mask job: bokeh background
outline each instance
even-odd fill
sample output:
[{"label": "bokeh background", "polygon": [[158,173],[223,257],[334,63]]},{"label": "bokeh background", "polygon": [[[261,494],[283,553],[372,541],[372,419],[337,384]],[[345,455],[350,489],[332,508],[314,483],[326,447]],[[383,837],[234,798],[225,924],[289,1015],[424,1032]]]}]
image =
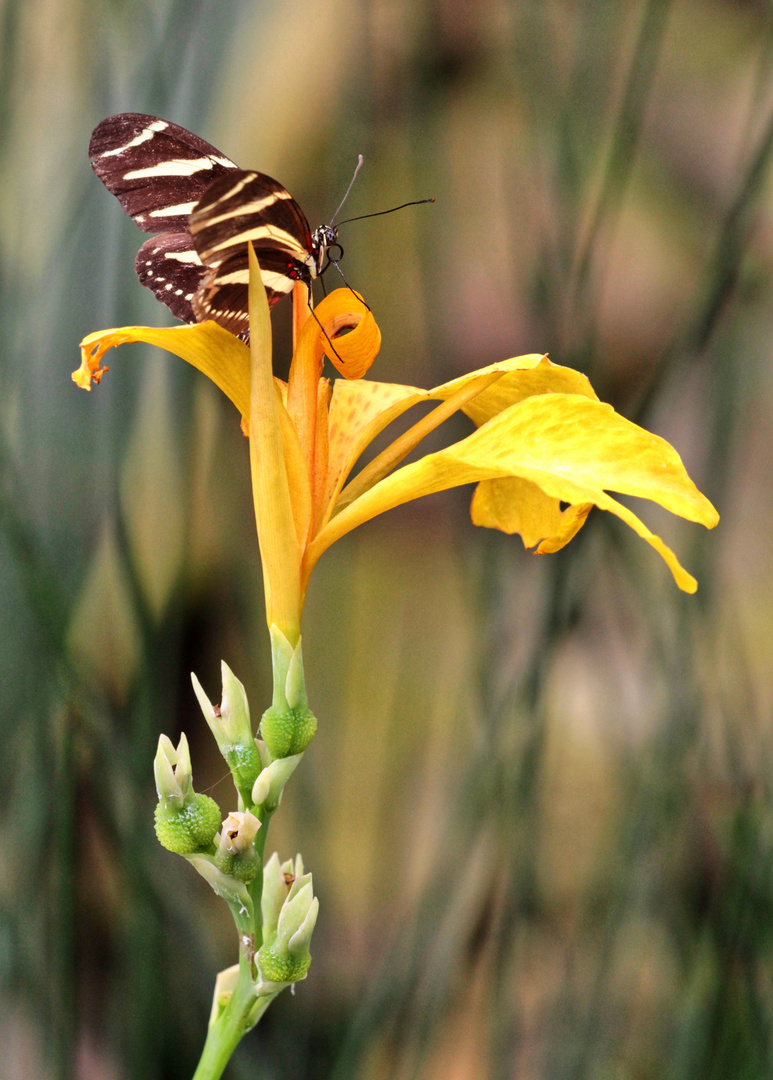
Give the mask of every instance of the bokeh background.
[{"label": "bokeh background", "polygon": [[[287,792],[268,844],[285,858],[302,849],[322,904],[309,979],[279,999],[232,1060],[230,1080],[752,1080],[773,1075],[772,537],[773,267],[773,4],[757,0],[6,0],[0,3],[0,606],[0,1077],[15,1080],[189,1080],[199,1056],[216,972],[236,958],[231,917],[201,879],[154,840],[152,757],[159,732],[189,734],[197,783],[232,808],[228,783],[189,686],[192,669],[217,700],[221,657],[241,676],[257,715],[270,700],[270,675],[246,448],[233,407],[197,373],[169,356],[135,345],[112,355],[110,375],[88,396],[70,382],[80,337],[102,327],[169,321],[131,269],[142,235],[91,173],[86,152],[92,126],[113,111],[152,112],[192,128],[241,164],[281,178],[316,224],[330,218],[361,151],[366,159],[347,211],[361,214],[432,194],[438,202],[344,228],[345,273],[373,307],[385,338],[373,377],[428,386],[504,357],[538,350],[588,373],[603,400],[672,441],[723,519],[713,534],[644,506],[641,512],[701,581],[696,597],[680,595],[659,557],[616,520],[595,512],[567,550],[538,560],[514,538],[471,527],[468,489],[433,497],[380,518],[338,544],[316,569],[306,609],[304,651],[319,733]],[[273,313],[278,355],[288,358],[290,305]]]}]

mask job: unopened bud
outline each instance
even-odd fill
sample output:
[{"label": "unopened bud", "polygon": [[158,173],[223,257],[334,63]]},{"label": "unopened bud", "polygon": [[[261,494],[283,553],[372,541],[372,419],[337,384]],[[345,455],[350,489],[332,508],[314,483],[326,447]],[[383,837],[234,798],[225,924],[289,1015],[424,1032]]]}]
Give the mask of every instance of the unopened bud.
[{"label": "unopened bud", "polygon": [[192,772],[189,749],[186,736],[182,732],[177,749],[167,736],[162,734],[159,738],[157,753],[154,760],[154,773],[158,797],[177,800],[181,804],[192,789]]},{"label": "unopened bud", "polygon": [[264,866],[263,888],[261,902],[262,928],[263,941],[266,942],[275,938],[280,911],[287,897],[292,880],[287,882],[285,867],[280,864],[278,856],[275,851]]},{"label": "unopened bud", "polygon": [[261,761],[251,728],[249,707],[244,687],[226,664],[221,662],[223,687],[221,707],[213,706],[195,674],[191,675],[193,687],[205,718],[214,735],[221,753],[231,769],[234,782],[239,792],[248,797],[254,782],[261,768]]},{"label": "unopened bud", "polygon": [[[288,862],[281,867],[275,854],[265,869],[270,876],[269,895],[265,896],[267,879],[264,878],[265,907],[262,905],[264,944],[256,954],[263,981],[275,983],[295,982],[306,976],[311,960],[309,945],[318,914],[318,900],[313,894],[312,876],[301,874],[294,878],[289,869],[302,869],[302,862],[298,859],[295,866]],[[277,917],[276,912],[283,883],[286,893]],[[286,883],[288,878],[292,879],[288,888]]]},{"label": "unopened bud", "polygon": [[250,811],[244,812],[232,812],[223,823],[215,859],[215,864],[221,872],[248,883],[254,878],[260,866],[260,859],[254,845],[254,840],[261,823]]},{"label": "unopened bud", "polygon": [[275,624],[270,629],[272,652],[273,676],[273,699],[271,707],[263,714],[260,726],[261,735],[274,760],[300,754],[307,748],[317,730],[317,719],[309,709],[306,693],[301,640],[294,648]]},{"label": "unopened bud", "polygon": [[177,749],[166,735],[160,736],[157,753],[154,762],[154,772],[159,800],[155,812],[155,827],[158,840],[166,849],[179,854],[189,854],[200,851],[211,844],[220,824],[220,811],[216,802],[208,796],[196,793],[193,788],[190,756],[186,736],[182,734]]}]

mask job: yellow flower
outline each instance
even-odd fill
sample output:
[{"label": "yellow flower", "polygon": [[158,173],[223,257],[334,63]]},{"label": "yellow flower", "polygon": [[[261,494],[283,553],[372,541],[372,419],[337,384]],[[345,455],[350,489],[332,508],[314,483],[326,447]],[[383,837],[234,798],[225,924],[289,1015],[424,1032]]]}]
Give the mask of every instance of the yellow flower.
[{"label": "yellow flower", "polygon": [[[358,525],[391,508],[432,492],[476,481],[472,504],[473,523],[521,534],[524,544],[540,553],[557,552],[579,531],[593,505],[616,514],[662,555],[681,590],[695,592],[696,580],[682,568],[672,551],[608,491],[651,499],[675,514],[714,528],[719,514],[690,480],[676,451],[667,442],[630,422],[599,401],[585,376],[537,354],[516,357],[473,372],[430,390],[363,379],[380,348],[380,332],[371,311],[348,289],[333,291],[316,309],[317,320],[307,317],[304,286],[296,286],[295,309],[296,344],[287,384],[273,376],[269,311],[254,252],[250,251],[250,347],[212,322],[170,329],[128,327],[91,334],[81,342],[82,364],[72,377],[84,389],[102,377],[101,358],[111,346],[140,341],[158,345],[188,361],[211,378],[235,405],[249,434],[253,492],[264,576],[268,624],[279,628],[292,646],[299,640],[301,611],[310,573],[325,549]],[[427,434],[460,409],[475,423],[476,431],[453,445],[400,468],[399,464]],[[397,417],[420,401],[437,401],[437,406],[349,481],[352,469],[367,446]],[[321,375],[325,353],[344,377],[332,383]]]}]

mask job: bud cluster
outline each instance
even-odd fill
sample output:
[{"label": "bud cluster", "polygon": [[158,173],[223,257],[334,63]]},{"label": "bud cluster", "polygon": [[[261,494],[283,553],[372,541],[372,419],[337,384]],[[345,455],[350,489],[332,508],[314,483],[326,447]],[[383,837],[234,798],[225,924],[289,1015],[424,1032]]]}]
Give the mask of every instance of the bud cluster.
[{"label": "bud cluster", "polygon": [[[164,848],[183,855],[221,898],[228,902],[240,936],[240,948],[249,961],[251,994],[260,999],[262,1009],[284,987],[306,977],[311,960],[309,945],[320,905],[314,896],[311,874],[304,873],[301,856],[281,864],[276,853],[262,866],[266,822],[280,804],[283,790],[318,726],[307,705],[300,641],[294,648],[274,625],[271,629],[274,682],[273,702],[260,723],[263,740],[254,738],[245,688],[226,664],[222,663],[222,699],[219,707],[211,702],[194,674],[192,685],[205,718],[228,765],[239,796],[239,808],[223,820],[216,801],[193,790],[189,748],[184,733],[176,749],[168,737],[160,736],[154,767],[159,800],[155,813],[157,835]],[[240,978],[238,966],[223,973],[213,1006],[212,1024],[222,1015]]]}]

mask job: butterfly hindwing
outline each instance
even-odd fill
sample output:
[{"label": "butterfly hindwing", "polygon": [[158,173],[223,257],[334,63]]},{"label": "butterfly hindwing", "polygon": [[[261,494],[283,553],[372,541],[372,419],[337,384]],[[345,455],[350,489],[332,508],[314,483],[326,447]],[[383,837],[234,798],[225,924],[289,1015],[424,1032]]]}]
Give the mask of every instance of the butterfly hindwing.
[{"label": "butterfly hindwing", "polygon": [[152,291],[157,298],[168,307],[175,317],[185,322],[192,323],[198,321],[191,302],[207,273],[207,268],[202,265],[192,244],[190,234],[180,232],[164,234],[152,237],[140,248],[135,261],[135,269],[141,283]]}]

